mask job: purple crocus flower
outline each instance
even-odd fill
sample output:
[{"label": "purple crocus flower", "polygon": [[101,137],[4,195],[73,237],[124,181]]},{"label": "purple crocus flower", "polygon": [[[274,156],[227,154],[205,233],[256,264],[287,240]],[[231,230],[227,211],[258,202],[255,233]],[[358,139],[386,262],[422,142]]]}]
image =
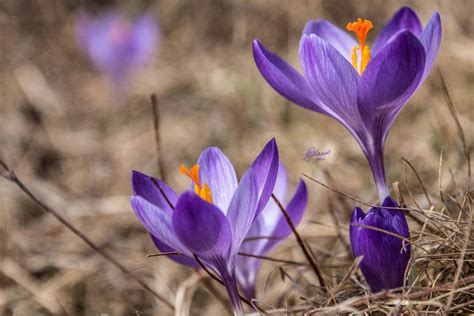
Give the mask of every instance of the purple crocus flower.
[{"label": "purple crocus flower", "polygon": [[81,14],[77,20],[76,27],[77,38],[80,45],[96,67],[100,71],[105,75],[115,89],[121,89],[126,82],[129,76],[138,68],[146,63],[150,58],[156,49],[158,38],[158,26],[154,18],[149,14],[145,14],[132,20],[114,11],[109,11],[101,16],[93,17],[85,13]]},{"label": "purple crocus flower", "polygon": [[374,42],[371,48],[366,44],[366,37],[373,24],[368,20],[349,23],[347,29],[356,33],[358,43],[347,33],[325,20],[307,22],[301,38],[299,56],[304,75],[302,75],[282,59],[268,50],[256,39],[253,43],[253,51],[256,65],[269,84],[278,92],[289,100],[307,109],[333,117],[347,128],[359,143],[370,164],[381,202],[388,196],[383,159],[384,144],[389,130],[401,109],[427,77],[439,50],[441,38],[441,23],[439,13],[435,12],[424,29],[414,11],[407,7],[403,7],[387,22]]},{"label": "purple crocus flower", "polygon": [[174,260],[186,265],[196,266],[193,258],[199,258],[204,265],[220,276],[226,288],[232,305],[236,314],[243,315],[243,311],[238,293],[235,272],[236,259],[240,247],[252,224],[267,203],[275,186],[279,161],[276,143],[273,138],[264,148],[238,183],[234,168],[226,156],[217,148],[208,148],[201,153],[197,163],[189,170],[182,166],[180,171],[192,179],[191,189],[179,195],[166,184],[155,178],[134,171],[132,179],[134,194],[131,198],[131,204],[139,220],[152,235],[157,246],[163,251],[177,251],[181,255],[173,256]]},{"label": "purple crocus flower", "polygon": [[[291,230],[279,207],[272,198],[254,222],[247,234],[246,239],[240,248],[240,252],[260,256],[264,256],[280,242],[291,234]],[[255,292],[256,288],[256,279],[257,273],[261,264],[261,260],[254,257],[240,256],[237,258],[236,271],[237,281],[245,296],[249,299],[256,298]],[[299,224],[303,216],[307,202],[307,189],[304,182],[300,180],[293,197],[285,208],[295,226]],[[288,178],[286,170],[284,166],[280,164],[277,178],[274,190],[274,194],[282,204],[286,203],[288,184]]]},{"label": "purple crocus flower", "polygon": [[372,291],[377,292],[384,289],[390,289],[402,287],[404,283],[404,274],[410,258],[410,244],[403,240],[395,236],[379,231],[354,225],[359,225],[368,226],[387,231],[398,235],[408,239],[410,235],[406,220],[402,210],[392,209],[399,207],[391,197],[387,197],[384,201],[381,207],[377,207],[371,208],[365,215],[361,208],[356,207],[353,212],[351,218],[350,237],[353,253],[355,257],[364,256],[360,266],[362,272]]}]

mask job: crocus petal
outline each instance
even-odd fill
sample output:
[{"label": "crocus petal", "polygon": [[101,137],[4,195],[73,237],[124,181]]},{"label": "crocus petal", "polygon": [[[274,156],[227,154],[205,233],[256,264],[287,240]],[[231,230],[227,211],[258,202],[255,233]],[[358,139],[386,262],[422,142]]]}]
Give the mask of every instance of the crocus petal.
[{"label": "crocus petal", "polygon": [[350,240],[354,255],[356,257],[361,255],[361,251],[359,249],[359,237],[360,229],[358,229],[358,227],[352,225],[355,224],[359,224],[365,218],[365,214],[363,210],[359,207],[355,207],[352,213],[350,221]]},{"label": "crocus petal", "polygon": [[441,20],[439,13],[435,12],[426,26],[419,38],[424,47],[426,54],[426,62],[424,72],[420,84],[425,80],[429,73],[433,65],[439,50],[441,42],[442,31]]},{"label": "crocus petal", "polygon": [[[295,192],[292,198],[286,207],[286,210],[291,220],[295,227],[299,225],[303,217],[304,211],[306,207],[308,198],[307,187],[304,181],[300,180],[298,184]],[[285,238],[292,232],[286,220],[283,215],[282,215],[278,224],[273,231],[272,235],[280,238]]]},{"label": "crocus petal", "polygon": [[354,39],[348,32],[342,30],[328,21],[324,20],[312,20],[307,23],[304,29],[303,34],[314,34],[321,38],[325,40],[337,50],[341,53],[341,55],[351,62],[352,50],[355,47],[359,45]]},{"label": "crocus petal", "polygon": [[314,92],[328,109],[328,114],[342,123],[351,130],[357,128],[362,123],[357,107],[357,91],[359,83],[359,75],[351,64],[331,45],[323,39],[313,34],[308,35],[303,35],[300,44],[300,57],[301,63],[305,76]]},{"label": "crocus petal", "polygon": [[279,155],[277,145],[274,138],[268,142],[252,164],[250,168],[254,170],[257,183],[258,199],[258,207],[254,217],[259,215],[267,203],[274,189],[278,172],[279,160]]},{"label": "crocus petal", "polygon": [[365,278],[374,293],[384,289],[390,289],[403,286],[404,280],[404,273],[410,257],[410,245],[399,238],[383,232],[368,228],[353,225],[362,225],[377,228],[409,238],[409,234],[405,235],[398,229],[405,224],[398,222],[402,221],[406,223],[404,216],[400,216],[397,210],[386,209],[382,207],[398,207],[391,198],[387,198],[381,208],[373,208],[369,210],[365,216],[362,210],[355,208],[351,219],[350,236],[353,253],[355,257],[364,256],[360,266]]},{"label": "crocus petal", "polygon": [[[247,238],[262,237],[262,239],[249,240],[244,242],[240,248],[240,252],[256,255],[265,255],[275,246],[291,233],[289,226],[280,209],[274,201],[270,200],[265,209],[255,221],[252,225],[247,235]],[[255,298],[256,275],[262,261],[254,257],[238,256],[236,263],[236,274],[239,285],[248,299]],[[286,209],[295,226],[299,224],[303,216],[307,200],[307,191],[304,182],[301,180],[292,199]],[[283,170],[284,176],[279,175],[279,179],[284,178],[286,181],[286,174],[283,168],[279,167]]]},{"label": "crocus petal", "polygon": [[172,215],[172,225],[178,237],[184,246],[192,253],[207,260],[213,261],[213,258],[222,257],[227,257],[232,243],[232,234],[227,220],[222,211],[212,204],[207,202],[191,191],[187,191],[182,194],[178,200],[175,210]]},{"label": "crocus petal", "polygon": [[410,234],[409,235],[409,230],[405,215],[404,215],[403,211],[398,209],[393,209],[395,208],[399,208],[399,205],[394,201],[392,197],[388,196],[383,202],[382,207],[385,208],[387,207],[391,209],[385,209],[386,211],[390,213],[393,218],[392,223],[394,228],[399,235],[403,236],[408,238]]},{"label": "crocus petal", "polygon": [[134,34],[132,39],[133,41],[134,52],[132,62],[137,65],[146,62],[151,56],[156,49],[157,43],[159,39],[159,35],[158,28],[157,24],[152,15],[146,14],[137,19],[134,23],[134,27],[133,32]]},{"label": "crocus petal", "polygon": [[[179,255],[167,255],[167,258],[169,258],[179,263],[192,268],[199,268],[200,266],[195,259],[190,257],[183,254]],[[151,237],[153,242],[158,249],[162,252],[174,252],[177,250],[175,249],[170,247],[153,235],[151,233]]]},{"label": "crocus petal", "polygon": [[401,7],[384,26],[374,42],[371,48],[371,52],[372,56],[376,56],[382,49],[390,39],[394,35],[400,31],[407,30],[411,32],[417,36],[422,32],[422,26],[415,12],[411,8],[407,7]]},{"label": "crocus petal", "polygon": [[163,210],[141,197],[139,196],[132,196],[130,199],[133,210],[140,221],[150,233],[170,247],[188,255],[190,254],[183,246],[181,242],[177,239],[176,234],[172,226],[171,215],[168,211]]},{"label": "crocus petal", "polygon": [[200,156],[197,163],[200,167],[200,179],[203,184],[207,183],[211,190],[212,199],[214,204],[223,211],[226,213],[237,186],[237,179],[234,168],[229,160],[223,152],[219,148],[211,147],[203,151]]},{"label": "crocus petal", "polygon": [[322,113],[327,113],[319,104],[318,106],[318,101],[307,84],[303,76],[285,61],[273,53],[267,50],[257,39],[253,41],[253,53],[255,62],[259,70],[268,83],[279,93],[284,97],[290,101],[307,109]]},{"label": "crocus petal", "polygon": [[384,46],[383,50],[369,63],[361,78],[361,82],[359,94],[359,109],[367,124],[375,124],[370,126],[373,136],[376,141],[384,141],[385,137],[395,118],[398,113],[415,91],[423,73],[425,61],[425,56],[424,49],[419,40],[410,31],[403,31]]},{"label": "crocus petal", "polygon": [[231,254],[237,254],[239,248],[255,218],[258,204],[258,189],[256,176],[254,170],[250,168],[243,176],[239,185],[230,204],[227,216],[228,221],[232,231],[232,249]]},{"label": "crocus petal", "polygon": [[[270,198],[264,209],[258,217],[257,217],[252,225],[252,229],[254,226],[258,227],[258,234],[255,230],[251,236],[250,234],[246,237],[265,236],[270,236],[274,230],[282,214],[280,209],[272,198]],[[286,169],[281,162],[278,169],[278,174],[273,192],[279,201],[285,206],[287,198],[288,182],[288,177]]]},{"label": "crocus petal", "polygon": [[[137,171],[132,171],[132,188],[135,195],[140,196],[149,202],[153,204],[159,208],[170,213],[172,212],[172,206],[174,207],[178,198],[178,197],[175,191],[163,182],[156,178],[149,176]],[[157,186],[159,186],[163,192],[165,196],[164,196]]]}]

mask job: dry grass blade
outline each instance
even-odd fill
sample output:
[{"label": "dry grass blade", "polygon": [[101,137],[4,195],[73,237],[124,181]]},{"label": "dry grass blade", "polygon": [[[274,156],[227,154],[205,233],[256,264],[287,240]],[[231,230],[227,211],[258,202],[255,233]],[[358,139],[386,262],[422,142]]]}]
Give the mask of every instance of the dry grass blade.
[{"label": "dry grass blade", "polygon": [[21,191],[45,212],[50,214],[55,218],[63,225],[84,242],[93,250],[115,266],[117,268],[124,274],[134,280],[144,289],[154,296],[168,307],[173,309],[173,305],[165,298],[156,292],[143,281],[136,276],[129,270],[104,250],[98,246],[78,229],[55,210],[42,202],[32,193],[6,164],[6,163],[0,160],[0,165],[7,171],[8,175],[2,175],[3,177],[18,186]]},{"label": "dry grass blade", "polygon": [[459,137],[461,140],[464,154],[467,162],[468,174],[468,186],[470,186],[471,172],[471,164],[470,149],[467,143],[464,131],[461,125],[458,117],[457,112],[451,97],[441,69],[437,67],[438,74],[441,84],[443,93],[445,97],[448,108],[456,124]]}]

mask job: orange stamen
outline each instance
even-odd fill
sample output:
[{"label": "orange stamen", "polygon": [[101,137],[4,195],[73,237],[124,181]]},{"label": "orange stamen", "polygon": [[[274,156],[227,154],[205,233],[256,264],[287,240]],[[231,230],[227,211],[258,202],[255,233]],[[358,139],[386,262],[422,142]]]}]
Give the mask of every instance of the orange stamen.
[{"label": "orange stamen", "polygon": [[[352,53],[351,60],[352,58],[352,64],[357,71],[358,71],[361,76],[370,60],[370,50],[369,46],[365,45],[366,38],[369,31],[373,28],[373,23],[369,20],[363,20],[359,18],[354,22],[349,22],[345,28],[349,31],[353,31],[356,35],[360,45],[358,48],[357,46],[353,48]],[[360,69],[358,69],[358,61],[357,50],[360,50],[361,59],[360,64]]]},{"label": "orange stamen", "polygon": [[195,164],[195,166],[194,164],[188,172],[188,169],[183,165],[181,165],[180,170],[180,172],[188,176],[199,189],[201,189],[200,181],[199,176],[199,165]]},{"label": "orange stamen", "polygon": [[369,20],[363,20],[359,18],[354,22],[349,22],[345,28],[349,31],[353,31],[356,35],[360,45],[361,50],[363,51],[365,44],[366,38],[369,31],[373,28],[373,23]]},{"label": "orange stamen", "polygon": [[213,203],[211,192],[211,191],[207,183],[204,183],[204,187],[202,187],[200,182],[199,175],[199,165],[195,164],[189,170],[183,165],[182,164],[179,170],[182,173],[189,177],[195,185],[195,193],[200,197],[206,201],[210,203]]}]

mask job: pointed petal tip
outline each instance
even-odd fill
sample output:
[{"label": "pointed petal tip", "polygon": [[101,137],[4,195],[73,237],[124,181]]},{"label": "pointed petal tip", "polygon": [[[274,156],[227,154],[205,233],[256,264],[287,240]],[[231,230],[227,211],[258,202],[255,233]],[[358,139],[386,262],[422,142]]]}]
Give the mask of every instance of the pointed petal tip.
[{"label": "pointed petal tip", "polygon": [[390,196],[387,196],[384,200],[382,204],[383,207],[398,207],[398,205],[396,201]]},{"label": "pointed petal tip", "polygon": [[362,209],[358,207],[355,207],[352,213],[350,222],[351,224],[356,223],[360,220],[358,219],[364,219],[366,215]]}]

